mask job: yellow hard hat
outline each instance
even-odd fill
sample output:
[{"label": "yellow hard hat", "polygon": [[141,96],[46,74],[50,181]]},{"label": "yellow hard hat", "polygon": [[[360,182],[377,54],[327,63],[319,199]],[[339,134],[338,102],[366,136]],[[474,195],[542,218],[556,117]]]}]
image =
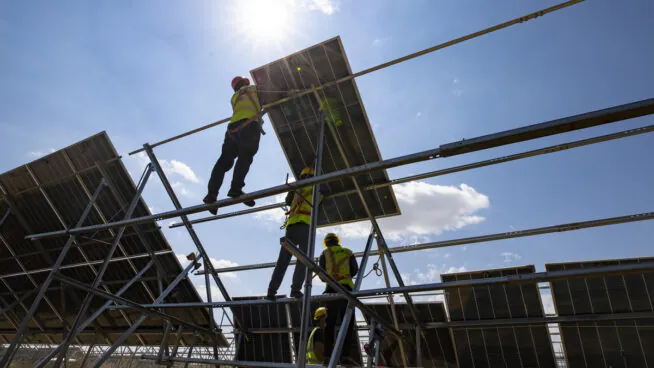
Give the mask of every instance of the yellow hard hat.
[{"label": "yellow hard hat", "polygon": [[314,176],[315,174],[314,168],[306,167],[301,171],[300,175],[300,179],[301,178],[306,175]]},{"label": "yellow hard hat", "polygon": [[325,237],[323,241],[323,244],[326,249],[328,247],[327,242],[331,240],[335,240],[337,244],[340,244],[340,238],[334,233],[328,233]]},{"label": "yellow hard hat", "polygon": [[317,321],[320,317],[328,315],[327,314],[327,309],[324,307],[320,307],[315,311],[313,319]]}]

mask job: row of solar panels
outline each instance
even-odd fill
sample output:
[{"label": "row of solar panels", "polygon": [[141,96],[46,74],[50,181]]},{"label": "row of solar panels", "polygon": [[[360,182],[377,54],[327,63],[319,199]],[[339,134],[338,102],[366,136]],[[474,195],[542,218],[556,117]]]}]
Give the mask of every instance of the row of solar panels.
[{"label": "row of solar panels", "polygon": [[[396,304],[396,312],[399,323],[407,334],[403,341],[408,366],[441,367],[557,367],[549,328],[546,324],[508,325],[489,327],[421,328],[421,358],[418,362],[415,323],[471,321],[504,320],[545,317],[539,286],[535,284],[508,284],[451,289],[445,292],[445,302],[415,303],[420,320],[416,322],[406,304]],[[559,323],[562,343],[568,367],[647,367],[654,363],[654,325],[648,320],[622,319],[618,321],[582,322]],[[554,308],[559,316],[586,316],[596,314],[607,315],[644,312],[654,312],[651,295],[654,290],[654,273],[634,273],[556,281],[550,283]],[[238,360],[291,363],[291,339],[288,333],[269,334],[251,335],[241,343],[237,355]],[[296,305],[257,305],[231,308],[249,328],[276,328],[299,327],[299,312]],[[441,275],[442,282],[535,273],[534,266],[519,267]],[[641,258],[590,262],[551,264],[546,265],[547,271],[599,267],[609,265],[644,262],[653,260]],[[403,366],[397,339],[389,333],[383,336],[381,357],[385,366]],[[386,304],[370,304],[386,320],[392,321],[390,306]],[[349,357],[356,362],[361,362],[361,355]],[[294,335],[293,344],[298,341]]]}]

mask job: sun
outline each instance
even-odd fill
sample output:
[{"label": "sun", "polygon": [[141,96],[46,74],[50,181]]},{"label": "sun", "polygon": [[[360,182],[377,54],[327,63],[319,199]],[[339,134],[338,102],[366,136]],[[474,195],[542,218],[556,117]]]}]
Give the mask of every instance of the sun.
[{"label": "sun", "polygon": [[292,2],[285,0],[238,0],[233,10],[236,22],[233,23],[237,31],[256,43],[272,42],[277,43],[284,41],[288,35],[294,23],[292,15],[293,9]]}]

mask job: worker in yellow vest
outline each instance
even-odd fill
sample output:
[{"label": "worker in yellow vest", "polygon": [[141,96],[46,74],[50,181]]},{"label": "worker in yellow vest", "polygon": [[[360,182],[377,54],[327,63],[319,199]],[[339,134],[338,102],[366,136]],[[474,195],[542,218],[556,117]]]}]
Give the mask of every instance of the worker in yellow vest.
[{"label": "worker in yellow vest", "polygon": [[[216,202],[219,190],[222,185],[225,173],[234,166],[233,178],[230,189],[227,194],[228,197],[235,198],[244,194],[242,189],[245,185],[244,181],[254,157],[258,150],[261,132],[261,108],[256,87],[251,85],[248,78],[238,76],[231,81],[234,92],[231,99],[233,114],[229,122],[222,147],[222,152],[213,169],[208,184],[208,193],[202,201],[207,204]],[[243,203],[251,207],[255,205],[255,201],[251,200]],[[213,215],[217,214],[217,208],[209,210]]]},{"label": "worker in yellow vest", "polygon": [[325,307],[319,307],[314,314],[313,320],[316,325],[309,336],[306,352],[306,364],[322,365],[329,357],[324,354],[325,349],[324,340],[324,332],[326,324],[327,310]]},{"label": "worker in yellow vest", "polygon": [[[326,270],[328,274],[345,288],[351,292],[354,288],[353,278],[358,272],[358,264],[351,250],[341,246],[339,237],[333,233],[328,233],[324,239],[323,244],[326,249],[322,253],[319,259],[319,265]],[[345,314],[348,305],[348,301],[344,299],[327,302],[327,307],[331,313],[327,316],[324,339],[325,345],[325,355],[330,358],[334,345],[336,330],[336,326],[341,324]],[[354,353],[351,349],[357,349],[357,344],[355,338],[355,318],[351,318],[340,357],[349,356]],[[334,289],[327,284],[324,294],[337,293]]]},{"label": "worker in yellow vest", "polygon": [[321,111],[325,112],[325,117],[328,122],[332,124],[336,127],[341,127],[342,123],[340,111],[340,104],[334,99],[329,97],[319,102],[319,106]]},{"label": "worker in yellow vest", "polygon": [[[313,186],[308,186],[297,190],[289,192],[286,198],[286,203],[290,208],[286,214],[287,218],[285,222],[285,237],[291,240],[302,252],[307,253],[310,229],[311,214],[314,202],[313,197]],[[270,281],[267,293],[267,299],[271,300],[275,300],[275,296],[280,286],[291,259],[291,254],[282,245],[277,262]],[[295,298],[301,298],[303,295],[301,288],[305,278],[306,267],[302,262],[297,262],[293,276],[291,288],[290,297]],[[300,173],[300,180],[309,178],[314,176],[315,172],[312,168],[306,167]],[[319,194],[318,203],[322,200],[324,191]]]}]

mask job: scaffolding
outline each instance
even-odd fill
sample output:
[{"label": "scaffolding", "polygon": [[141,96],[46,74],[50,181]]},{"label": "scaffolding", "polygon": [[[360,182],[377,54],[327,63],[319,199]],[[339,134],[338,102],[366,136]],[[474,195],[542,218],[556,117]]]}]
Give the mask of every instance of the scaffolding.
[{"label": "scaffolding", "polygon": [[[87,293],[80,301],[72,324],[61,318],[62,329],[56,331],[37,325],[43,333],[61,334],[60,342],[44,342],[52,348],[41,357],[37,367],[64,365],[72,346],[85,347],[84,362],[90,356],[96,358],[91,367],[100,367],[111,358],[127,355],[171,366],[175,363],[257,367],[309,367],[305,359],[312,303],[346,299],[348,305],[328,366],[335,367],[339,362],[349,323],[358,309],[364,314],[372,353],[365,359],[367,366],[378,366],[391,339],[397,343],[395,360],[399,366],[424,366],[425,346],[430,344],[426,332],[446,328],[452,341],[473,338],[470,331],[481,330],[481,341],[486,344],[485,328],[509,329],[528,328],[534,349],[538,346],[535,331],[544,331],[548,326],[559,325],[564,335],[575,329],[584,343],[583,330],[589,326],[597,331],[608,322],[617,330],[619,320],[640,334],[642,324],[654,318],[652,302],[643,309],[635,308],[636,300],[628,295],[630,309],[579,312],[573,307],[569,313],[547,316],[539,307],[523,316],[510,311],[508,315],[484,319],[478,310],[477,317],[427,319],[422,304],[412,301],[421,293],[438,291],[451,305],[467,292],[479,309],[478,290],[504,290],[507,301],[514,296],[505,290],[518,287],[526,311],[531,300],[523,295],[537,291],[539,283],[550,283],[554,294],[578,281],[583,283],[590,296],[589,280],[598,278],[602,280],[642,278],[646,291],[649,282],[644,275],[654,270],[654,258],[583,266],[548,265],[547,271],[524,270],[485,270],[480,273],[456,275],[437,283],[405,285],[393,256],[398,253],[554,233],[654,219],[654,212],[650,212],[472,237],[398,247],[388,247],[367,192],[399,184],[553,153],[652,132],[653,125],[566,143],[374,184],[360,180],[361,175],[382,172],[391,168],[465,154],[654,114],[654,98],[643,100],[437,146],[425,151],[356,165],[349,162],[345,144],[324,113],[314,108],[315,128],[314,177],[252,192],[242,196],[189,207],[182,206],[155,153],[154,148],[227,122],[223,119],[154,144],[146,144],[129,154],[145,153],[150,160],[131,201],[121,201],[127,206],[122,219],[114,220],[99,213],[101,223],[86,224],[106,187],[116,191],[104,162],[95,166],[102,176],[94,192],[86,188],[84,180],[73,170],[87,194],[88,203],[73,225],[61,220],[64,229],[29,233],[24,238],[35,243],[45,239],[63,239],[56,258],[50,259],[47,267],[28,269],[19,262],[21,258],[47,251],[42,249],[23,254],[12,252],[10,258],[21,264],[21,271],[0,274],[0,280],[35,274],[48,274],[33,290],[20,296],[10,291],[16,300],[2,305],[2,314],[11,321],[9,312],[20,305],[25,312],[19,323],[13,323],[13,338],[4,348],[0,366],[9,367],[27,338],[41,302],[47,302],[57,315],[57,308],[45,294],[57,284]],[[318,265],[314,252],[320,211],[316,203],[311,213],[309,249],[306,255],[288,239],[281,244],[308,268],[302,299],[280,298],[272,302],[262,298],[233,300],[220,277],[221,273],[274,267],[275,262],[215,269],[193,225],[283,207],[281,203],[191,220],[189,215],[313,186],[315,198],[320,186],[337,180],[350,181],[353,188],[333,194],[331,198],[354,196],[360,200],[371,229],[364,251],[355,254],[360,260],[360,273],[352,291],[345,289]],[[139,238],[145,235],[138,227],[174,217],[182,221],[169,227],[186,227],[197,250],[179,274],[169,275],[159,263],[160,256],[171,251],[148,249],[142,254],[127,254],[120,245],[127,229],[133,228]],[[322,101],[327,89],[381,69],[566,8],[582,1],[574,0],[559,4],[356,73],[285,95],[263,106],[264,112],[304,97]],[[239,348],[249,336],[260,334],[298,334],[291,363],[237,360]],[[242,321],[237,313],[227,314],[224,309],[248,306],[289,306],[299,306],[299,327],[254,328]],[[102,347],[79,340],[99,315],[107,311],[121,313],[130,326],[113,332],[119,336]],[[175,209],[155,214],[135,212],[143,190],[152,172],[157,174]],[[173,302],[166,298],[201,264],[205,267],[196,273],[204,276],[207,301]],[[131,264],[134,274],[129,280],[112,280],[122,288],[111,293],[103,276],[112,262],[130,261],[141,258],[149,262],[140,270]],[[104,244],[109,250],[103,261],[64,263],[73,249],[81,249],[85,239]],[[360,290],[369,257],[379,255],[386,286],[375,289]],[[345,164],[343,169],[325,172],[323,160],[325,139],[335,142],[336,155]],[[97,265],[92,284],[84,283],[62,273],[78,265]],[[158,347],[141,338],[149,331],[139,327],[148,317],[166,321],[155,330],[162,338]],[[142,283],[150,295],[149,302],[137,302],[122,295],[135,283]],[[312,276],[314,272],[335,290],[336,294],[312,295]],[[174,311],[207,310],[207,323],[194,323]],[[474,366],[475,352],[466,352],[473,363],[465,363],[460,347],[456,349],[456,366]],[[387,298],[390,314],[364,300],[381,297]],[[140,334],[143,347],[135,348],[129,338],[134,333]],[[18,211],[10,207],[0,220],[0,226]],[[646,341],[638,337],[644,358],[652,340]],[[214,301],[212,282],[217,286],[224,301]],[[222,334],[225,325],[233,329],[229,343]],[[107,301],[99,307],[90,304],[94,296]],[[223,309],[221,322],[215,320],[214,309]],[[485,357],[491,367],[490,349],[484,345]],[[157,269],[156,277],[145,278],[152,267]],[[528,366],[526,355],[520,355],[520,366]],[[3,188],[2,200],[9,203],[8,191]],[[33,174],[34,180],[47,199],[47,194]],[[401,295],[405,303],[396,303],[394,295]],[[124,311],[137,311],[135,320]],[[151,290],[148,281],[154,282],[158,290]],[[385,331],[383,339],[377,332],[380,327]],[[122,250],[123,256],[114,255],[117,249]],[[10,242],[0,238],[10,250]],[[391,277],[399,286],[391,286]],[[103,241],[96,234],[105,234]]]}]

